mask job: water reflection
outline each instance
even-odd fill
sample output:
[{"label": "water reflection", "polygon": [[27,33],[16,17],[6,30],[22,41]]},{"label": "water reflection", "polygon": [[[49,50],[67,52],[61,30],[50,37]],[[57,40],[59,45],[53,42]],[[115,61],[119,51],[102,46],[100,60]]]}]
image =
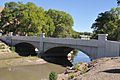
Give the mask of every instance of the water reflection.
[{"label": "water reflection", "polygon": [[72,66],[72,63],[66,58],[68,57],[44,57],[43,59],[48,62],[60,65],[64,67],[71,66]]},{"label": "water reflection", "polygon": [[72,56],[71,55],[71,59],[69,59],[69,56],[63,57],[53,56],[55,57],[44,57],[42,58],[48,62],[60,65],[64,67],[69,66],[71,66],[77,63],[82,62],[90,62],[90,59],[87,55],[80,51],[75,51],[77,50],[73,51],[74,52]]},{"label": "water reflection", "polygon": [[80,51],[78,51],[76,56],[74,56],[72,63],[75,64],[76,63],[83,62],[87,62],[87,63],[91,61],[89,57],[90,56],[88,56],[84,53]]}]

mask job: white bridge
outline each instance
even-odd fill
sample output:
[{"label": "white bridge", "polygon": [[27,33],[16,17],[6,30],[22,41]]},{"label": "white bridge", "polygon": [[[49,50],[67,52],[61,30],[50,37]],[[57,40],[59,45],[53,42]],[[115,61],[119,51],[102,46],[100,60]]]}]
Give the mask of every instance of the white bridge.
[{"label": "white bridge", "polygon": [[[79,39],[67,38],[54,38],[44,37],[43,33],[42,35],[41,33],[40,37],[32,36],[0,36],[0,40],[1,40],[12,46],[14,46],[17,48],[15,49],[21,50],[18,48],[29,48],[28,50],[32,52],[32,50],[35,51],[35,49],[38,49],[37,53],[41,56],[67,56],[68,53],[66,53],[74,49],[75,49],[79,50],[83,52],[87,55],[92,59],[94,59],[104,57],[111,57],[120,56],[120,42],[114,41],[108,41],[106,35],[104,34],[99,34],[98,36],[98,40],[92,40],[94,39],[86,40]],[[52,53],[54,54],[49,54]]]}]

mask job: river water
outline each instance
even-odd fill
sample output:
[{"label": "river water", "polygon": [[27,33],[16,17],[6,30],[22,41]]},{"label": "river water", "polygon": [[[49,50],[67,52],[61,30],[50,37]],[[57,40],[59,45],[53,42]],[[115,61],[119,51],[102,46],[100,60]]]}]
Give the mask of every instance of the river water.
[{"label": "river water", "polygon": [[[51,71],[58,72],[56,73],[60,73],[64,72],[64,71],[66,68],[60,65],[51,63],[47,63],[43,64],[37,65],[21,66],[15,67],[4,68],[0,68],[0,80],[48,80],[48,76]],[[83,53],[79,51],[77,56],[75,56],[73,61],[72,63],[74,64],[80,62],[89,62],[90,60],[88,56],[87,56]],[[61,63],[65,63],[67,62],[63,62]]]},{"label": "river water", "polygon": [[80,51],[79,50],[76,56],[75,56],[72,63],[75,64],[81,62],[86,62],[86,63],[90,62],[90,59],[87,55]]}]

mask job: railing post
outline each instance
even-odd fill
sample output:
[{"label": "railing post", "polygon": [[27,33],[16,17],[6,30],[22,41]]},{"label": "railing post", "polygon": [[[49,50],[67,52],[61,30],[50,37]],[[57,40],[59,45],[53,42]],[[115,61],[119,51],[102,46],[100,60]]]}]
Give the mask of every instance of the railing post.
[{"label": "railing post", "polygon": [[2,36],[3,31],[1,29],[0,32],[0,36]]},{"label": "railing post", "polygon": [[107,39],[108,34],[98,34],[98,40],[102,41],[106,41]]},{"label": "railing post", "polygon": [[106,52],[106,44],[107,38],[107,34],[98,34],[98,48],[96,58],[100,58],[104,56]]},{"label": "railing post", "polygon": [[9,36],[13,36],[13,32],[9,32]]},{"label": "railing post", "polygon": [[2,33],[0,31],[0,36],[2,36]]}]

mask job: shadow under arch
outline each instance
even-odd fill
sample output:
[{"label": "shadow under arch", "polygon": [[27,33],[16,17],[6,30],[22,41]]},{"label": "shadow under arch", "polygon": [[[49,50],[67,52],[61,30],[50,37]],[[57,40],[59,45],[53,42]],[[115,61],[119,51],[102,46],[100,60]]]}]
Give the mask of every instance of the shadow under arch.
[{"label": "shadow under arch", "polygon": [[15,45],[15,51],[21,56],[31,56],[29,55],[33,56],[36,56],[37,54],[35,51],[35,47],[31,44],[30,43],[22,42],[23,43],[19,43]]},{"label": "shadow under arch", "polygon": [[[58,64],[64,66],[71,66],[74,64],[72,63],[68,60],[67,54],[68,55],[70,52],[72,54],[72,58],[74,58],[75,55],[84,54],[83,58],[85,58],[86,55],[88,59],[89,58],[90,61],[90,57],[84,50],[80,49],[82,50],[71,48],[73,47],[61,46],[56,46],[58,47],[54,47],[49,49],[45,52],[43,57],[42,58],[47,61],[53,63]],[[83,56],[79,57],[82,58],[82,57]],[[80,54],[76,54],[78,53],[79,53]],[[81,53],[80,53],[78,52],[81,52]]]},{"label": "shadow under arch", "polygon": [[65,67],[68,66],[72,66],[72,64],[67,58],[68,53],[69,53],[73,50],[75,49],[69,47],[63,46],[57,46],[59,47],[54,47],[49,49],[45,52],[44,53],[42,56],[43,59],[48,62],[60,65]]},{"label": "shadow under arch", "polygon": [[[65,57],[66,56],[67,58],[68,53],[69,53],[74,50],[79,51],[86,55],[87,56],[91,59],[92,59],[91,55],[88,54],[86,50],[87,49],[81,49],[83,48],[80,49],[66,46],[55,46],[57,47],[53,47],[44,52],[44,55],[47,56],[56,56],[54,55],[59,56],[64,56]],[[51,55],[52,52],[53,55]],[[56,54],[57,53],[59,54]],[[62,54],[61,55],[61,53],[62,53]]]},{"label": "shadow under arch", "polygon": [[45,52],[44,53],[45,56],[50,57],[48,56],[53,57],[51,56],[55,57],[54,56],[58,57],[56,56],[61,57],[67,57],[68,53],[70,53],[73,49],[74,51],[74,48],[63,46],[57,46],[59,47],[54,47],[49,49]]}]

